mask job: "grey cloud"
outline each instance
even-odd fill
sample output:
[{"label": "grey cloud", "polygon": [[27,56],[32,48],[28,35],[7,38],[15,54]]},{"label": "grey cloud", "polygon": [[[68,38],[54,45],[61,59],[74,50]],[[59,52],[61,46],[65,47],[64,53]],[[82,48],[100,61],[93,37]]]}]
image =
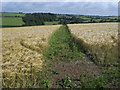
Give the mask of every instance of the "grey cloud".
[{"label": "grey cloud", "polygon": [[117,15],[118,12],[117,11],[118,7],[116,6],[118,5],[111,2],[28,2],[30,3],[26,2],[10,2],[8,3],[2,3],[3,5],[2,7],[4,12],[21,12],[21,11],[26,13],[39,12],[50,12],[54,13],[69,14],[73,14],[88,15]]}]

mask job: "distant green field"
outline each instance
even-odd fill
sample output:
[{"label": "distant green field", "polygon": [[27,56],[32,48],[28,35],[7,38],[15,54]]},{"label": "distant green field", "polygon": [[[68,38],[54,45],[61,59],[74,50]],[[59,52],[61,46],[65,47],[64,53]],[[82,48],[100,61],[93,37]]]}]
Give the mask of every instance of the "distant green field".
[{"label": "distant green field", "polygon": [[21,17],[25,15],[24,13],[3,13],[1,14],[0,12],[0,16],[6,17],[10,16],[8,17],[20,16],[21,16]]},{"label": "distant green field", "polygon": [[[65,22],[67,24],[82,23],[95,23],[110,22],[116,22],[118,21],[118,17],[116,16],[90,16],[78,15],[74,15],[58,14],[54,14],[54,16],[52,17],[51,18],[53,20],[44,20],[43,24],[44,23],[46,25],[52,25],[63,24]],[[0,23],[1,21],[3,22],[1,23],[0,24],[0,26],[7,27],[17,26],[21,26],[24,25],[22,24],[27,25],[23,22],[22,17],[24,17],[26,16],[25,13],[13,13],[3,12],[5,13],[0,13]],[[44,18],[50,19],[50,16],[49,18],[50,14],[48,14],[49,16],[46,17],[47,14],[46,12],[46,15],[43,15],[44,19],[46,19]],[[28,23],[30,21],[32,20],[28,20],[29,19],[31,19],[31,17],[30,17],[27,19]],[[52,18],[55,16],[57,17],[54,19]],[[38,21],[39,21],[41,20],[36,20],[35,22]],[[32,23],[34,23],[34,21],[33,19]],[[38,25],[37,23],[36,25]]]},{"label": "distant green field", "polygon": [[[23,23],[22,18],[14,17],[2,17],[2,25],[0,22],[0,26],[20,26],[24,24],[24,21]],[[1,16],[0,19],[1,21]]]},{"label": "distant green field", "polygon": [[2,18],[0,16],[0,27],[2,24]]},{"label": "distant green field", "polygon": [[0,21],[2,21],[2,23],[0,23],[0,26],[9,26],[7,27],[12,26],[22,26],[24,23],[22,19],[22,17],[26,14],[22,13],[0,13]]},{"label": "distant green field", "polygon": [[114,17],[107,17],[110,19],[118,19],[118,17],[116,16],[112,16]]},{"label": "distant green field", "polygon": [[[0,26],[9,26],[7,27],[12,26],[21,26],[25,23],[22,21],[22,17],[26,14],[22,13],[0,13],[0,22],[2,19],[2,23],[0,23]],[[54,25],[58,24],[58,21],[55,21],[51,22],[45,22],[45,25]],[[17,17],[16,18],[16,16],[17,16]],[[19,16],[19,17],[18,18],[18,16]]]},{"label": "distant green field", "polygon": [[53,21],[55,22],[45,22],[45,25],[54,25],[58,24],[58,21]]}]

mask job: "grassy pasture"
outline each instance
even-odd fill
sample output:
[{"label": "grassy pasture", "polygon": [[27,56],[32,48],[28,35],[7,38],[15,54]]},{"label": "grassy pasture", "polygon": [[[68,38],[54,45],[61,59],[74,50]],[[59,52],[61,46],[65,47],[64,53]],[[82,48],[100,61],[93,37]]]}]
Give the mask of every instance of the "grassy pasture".
[{"label": "grassy pasture", "polygon": [[0,19],[2,22],[1,24],[0,22],[0,26],[4,26],[8,27],[13,26],[21,26],[25,23],[22,21],[22,17],[26,14],[18,13],[0,13]]},{"label": "grassy pasture", "polygon": [[114,19],[118,19],[118,17],[116,16],[112,16],[114,17],[109,17],[107,18]]},{"label": "grassy pasture", "polygon": [[1,16],[6,17],[13,17],[18,16],[22,17],[26,14],[20,13],[0,13]]},{"label": "grassy pasture", "polygon": [[[21,26],[25,23],[22,21],[22,18],[14,17],[2,17],[2,25],[0,25],[0,26],[4,25],[2,26]],[[0,16],[0,18],[1,18],[1,17]]]}]

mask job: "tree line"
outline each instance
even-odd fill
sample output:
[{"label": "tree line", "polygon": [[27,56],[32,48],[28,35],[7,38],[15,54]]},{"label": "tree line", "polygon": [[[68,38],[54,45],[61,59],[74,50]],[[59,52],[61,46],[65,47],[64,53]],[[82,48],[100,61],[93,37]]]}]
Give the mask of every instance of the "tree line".
[{"label": "tree line", "polygon": [[31,14],[27,14],[23,17],[22,18],[25,24],[23,25],[27,26],[38,25],[44,25],[44,22],[47,21],[55,21],[56,17],[56,15],[55,14],[47,13],[35,13]]},{"label": "tree line", "polygon": [[45,22],[49,22],[56,21],[59,23],[57,24],[67,24],[82,23],[94,23],[109,22],[118,22],[118,19],[117,18],[113,19],[108,18],[110,17],[98,16],[91,16],[77,15],[60,14],[45,13],[29,13],[27,14],[23,17],[22,18],[24,23],[26,23],[23,25],[27,26],[40,25],[45,25]]}]

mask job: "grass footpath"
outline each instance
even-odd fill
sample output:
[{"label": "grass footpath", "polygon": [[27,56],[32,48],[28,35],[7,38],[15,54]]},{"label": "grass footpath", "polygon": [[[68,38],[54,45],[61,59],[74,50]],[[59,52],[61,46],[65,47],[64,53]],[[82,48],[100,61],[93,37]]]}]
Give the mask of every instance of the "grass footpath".
[{"label": "grass footpath", "polygon": [[[61,26],[58,30],[53,33],[53,35],[49,38],[48,45],[48,49],[47,47],[45,54],[44,52],[44,57],[46,61],[45,70],[44,68],[45,72],[43,73],[46,73],[50,76],[48,77],[43,81],[45,81],[43,85],[41,85],[45,88],[51,88],[51,87],[54,82],[53,82],[50,80],[54,77],[50,77],[53,75],[49,74],[52,72],[52,74],[58,75],[60,73],[57,71],[52,70],[49,72],[49,71],[52,66],[55,65],[55,62],[59,61],[61,62],[73,60],[75,61],[78,60],[84,60],[84,58],[85,54],[84,54],[78,50],[78,48],[75,42],[74,43],[74,38],[72,37],[67,25],[63,25],[65,26]],[[60,88],[60,86],[57,87]]]},{"label": "grass footpath", "polygon": [[[53,84],[57,85],[57,88],[103,88],[107,87],[107,84],[108,80],[106,75],[94,75],[89,73],[94,70],[91,69],[90,72],[82,71],[85,72],[85,74],[83,73],[76,74],[80,77],[74,78],[76,79],[78,83],[76,84],[72,77],[68,76],[68,75],[70,67],[72,67],[71,72],[73,73],[69,74],[70,76],[71,74],[76,76],[75,72],[80,72],[81,68],[78,67],[80,67],[84,68],[86,70],[88,69],[86,63],[82,65],[82,64],[86,58],[85,53],[84,55],[82,48],[80,51],[80,48],[75,41],[75,40],[71,34],[69,30],[67,25],[63,25],[65,26],[61,26],[57,31],[56,30],[50,38],[48,43],[48,47],[45,54],[44,55],[46,60],[48,64],[47,65],[48,71],[50,70],[49,68],[54,65],[55,65],[55,62],[60,61],[61,64],[62,62],[63,67],[60,66],[62,65],[58,63],[56,68],[62,67],[57,71],[53,71],[56,69],[54,68],[53,67],[52,74],[55,74],[55,78],[57,74],[59,78],[57,82],[52,82],[51,79],[54,78],[54,75],[47,81],[46,86],[49,86]],[[62,69],[65,69],[66,73],[66,75],[63,75],[63,78],[61,78],[62,74],[64,71],[62,73],[58,72]],[[81,63],[81,67],[74,63],[79,62],[80,65]],[[72,61],[72,63],[70,62],[68,61]],[[50,82],[52,83],[48,83],[48,81]],[[69,67],[66,66],[71,66]],[[59,75],[60,73],[60,77]],[[78,71],[75,71],[76,70]]]},{"label": "grass footpath", "polygon": [[50,39],[49,39],[47,52],[45,53],[45,57],[47,57],[47,59],[50,59],[55,61],[60,60],[64,61],[73,60],[84,60],[84,54],[81,52],[79,50],[75,42],[74,43],[74,38],[72,37],[70,32],[67,26],[65,25],[63,26],[62,26],[52,35]]}]

